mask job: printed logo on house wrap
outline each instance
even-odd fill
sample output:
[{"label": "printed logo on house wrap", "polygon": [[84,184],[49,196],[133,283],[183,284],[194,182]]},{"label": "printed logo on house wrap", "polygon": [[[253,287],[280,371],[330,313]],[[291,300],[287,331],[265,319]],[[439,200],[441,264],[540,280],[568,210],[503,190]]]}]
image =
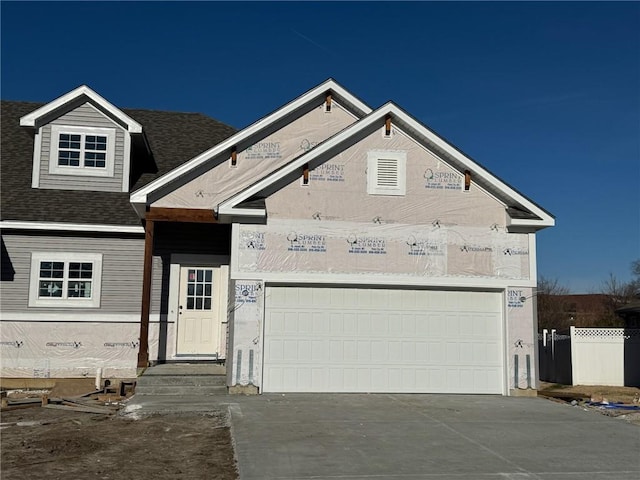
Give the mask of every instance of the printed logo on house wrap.
[{"label": "printed logo on house wrap", "polygon": [[467,253],[483,252],[487,252],[488,253],[493,252],[493,248],[492,247],[473,245],[463,245],[460,247],[460,251]]},{"label": "printed logo on house wrap", "polygon": [[287,241],[289,242],[288,251],[303,252],[317,252],[322,253],[326,252],[326,238],[324,235],[314,234],[305,234],[294,232],[290,232],[287,236]]},{"label": "printed logo on house wrap", "polygon": [[245,152],[245,157],[248,159],[277,159],[281,158],[280,142],[276,141],[266,141],[262,142],[259,142],[247,148]]},{"label": "printed logo on house wrap", "polygon": [[442,172],[434,171],[429,168],[424,172],[425,188],[429,189],[458,190],[461,188],[461,176],[453,172]]},{"label": "printed logo on house wrap", "polygon": [[254,232],[241,232],[240,239],[240,248],[244,249],[265,250],[265,240],[264,233],[258,232],[252,231]]},{"label": "printed logo on house wrap", "polygon": [[526,297],[524,295],[522,290],[507,290],[508,307],[513,308],[523,308],[526,301]]},{"label": "printed logo on house wrap", "polygon": [[47,342],[46,345],[48,347],[61,347],[65,348],[67,347],[76,349],[82,346],[82,342],[79,342],[73,341],[71,342]]},{"label": "printed logo on house wrap", "polygon": [[320,143],[317,141],[311,141],[307,139],[303,139],[300,145],[300,149],[306,152],[318,145]]},{"label": "printed logo on house wrap", "polygon": [[345,182],[344,171],[344,164],[339,164],[325,163],[313,169],[310,173],[310,180],[313,181],[340,182]]},{"label": "printed logo on house wrap", "polygon": [[196,191],[194,195],[197,199],[198,198],[212,197],[216,194],[212,192],[207,192],[201,189],[197,191]]},{"label": "printed logo on house wrap", "polygon": [[257,303],[258,294],[262,288],[261,284],[257,283],[246,283],[238,282],[235,286],[235,303]]},{"label": "printed logo on house wrap", "polygon": [[139,346],[139,341],[133,341],[129,342],[105,342],[102,346],[109,348],[126,348],[137,349]]},{"label": "printed logo on house wrap", "polygon": [[20,340],[15,340],[17,341],[4,341],[0,342],[0,346],[5,347],[21,348],[24,344],[24,342]]},{"label": "printed logo on house wrap", "polygon": [[386,239],[380,237],[366,236],[358,236],[353,234],[346,238],[349,245],[348,253],[361,254],[387,254],[386,247]]},{"label": "printed logo on house wrap", "polygon": [[429,240],[419,239],[412,235],[408,237],[406,242],[409,248],[408,255],[417,256],[445,256],[445,245],[439,244]]},{"label": "printed logo on house wrap", "polygon": [[511,247],[509,248],[505,248],[502,253],[506,256],[519,256],[517,255],[525,256],[529,254],[529,253],[528,249],[516,247],[512,248]]}]

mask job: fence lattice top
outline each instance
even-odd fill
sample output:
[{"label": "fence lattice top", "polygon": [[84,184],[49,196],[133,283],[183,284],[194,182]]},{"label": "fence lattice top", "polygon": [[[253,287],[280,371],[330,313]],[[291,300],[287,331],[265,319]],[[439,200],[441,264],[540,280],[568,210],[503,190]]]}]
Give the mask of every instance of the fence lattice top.
[{"label": "fence lattice top", "polygon": [[625,338],[640,337],[640,329],[609,328],[575,328],[574,335],[581,338]]}]

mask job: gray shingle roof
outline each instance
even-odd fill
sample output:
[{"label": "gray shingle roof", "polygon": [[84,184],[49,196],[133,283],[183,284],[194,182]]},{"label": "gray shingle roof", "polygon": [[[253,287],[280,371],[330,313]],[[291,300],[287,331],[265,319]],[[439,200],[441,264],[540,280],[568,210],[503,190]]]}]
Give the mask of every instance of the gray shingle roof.
[{"label": "gray shingle roof", "polygon": [[[0,219],[5,220],[121,225],[139,225],[140,221],[129,203],[129,193],[84,191],[76,190],[31,189],[33,146],[33,133],[19,125],[20,118],[43,105],[38,103],[7,101],[1,101],[0,187]],[[144,110],[122,109],[125,113],[141,123],[151,151],[150,157],[141,142],[133,143],[132,162],[133,191],[175,168],[235,133],[235,129],[202,114]]]}]

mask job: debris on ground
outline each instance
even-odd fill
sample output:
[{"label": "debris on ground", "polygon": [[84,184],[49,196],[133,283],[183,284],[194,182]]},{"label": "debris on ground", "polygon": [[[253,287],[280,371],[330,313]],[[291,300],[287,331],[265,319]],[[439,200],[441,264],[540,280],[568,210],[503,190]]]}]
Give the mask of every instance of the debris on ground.
[{"label": "debris on ground", "polygon": [[234,480],[238,478],[227,410],[223,409],[205,413],[140,416],[136,419],[117,414],[133,392],[132,385],[126,386],[122,396],[119,387],[89,391],[94,385],[84,380],[76,382],[62,382],[49,389],[5,389],[2,393],[2,412],[0,422],[2,441],[1,457],[2,479],[45,478],[49,480],[67,480],[71,478],[120,479],[125,471],[127,477],[159,480],[180,479]]},{"label": "debris on ground", "polygon": [[538,395],[555,401],[559,401],[576,407],[580,407],[586,410],[596,411],[607,416],[619,418],[640,426],[640,388],[632,387],[624,387],[569,385],[553,384],[541,382],[541,386]]}]

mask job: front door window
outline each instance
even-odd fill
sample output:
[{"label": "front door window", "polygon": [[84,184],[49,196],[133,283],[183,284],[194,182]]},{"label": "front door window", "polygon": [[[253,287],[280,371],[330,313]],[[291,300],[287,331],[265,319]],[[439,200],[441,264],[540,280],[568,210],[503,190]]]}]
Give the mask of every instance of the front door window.
[{"label": "front door window", "polygon": [[212,269],[189,268],[188,271],[186,306],[187,310],[211,310],[212,306],[213,274]]}]

